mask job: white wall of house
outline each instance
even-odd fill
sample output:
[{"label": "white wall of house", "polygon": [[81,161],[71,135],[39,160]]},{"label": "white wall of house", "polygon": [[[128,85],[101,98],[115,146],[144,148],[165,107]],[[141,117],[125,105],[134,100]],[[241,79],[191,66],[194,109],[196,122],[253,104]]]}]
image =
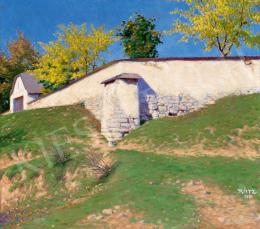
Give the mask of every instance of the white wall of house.
[{"label": "white wall of house", "polygon": [[25,88],[21,79],[22,78],[17,78],[13,92],[10,97],[10,111],[13,112],[14,110],[14,105],[15,99],[20,98],[18,97],[23,97],[23,106],[25,110],[27,107],[27,105],[30,101],[28,94]]},{"label": "white wall of house", "polygon": [[23,108],[24,110],[28,109],[28,103],[29,103],[38,98],[40,96],[37,94],[29,94],[25,88],[23,82],[20,77],[18,77],[15,83],[14,89],[10,97],[10,111],[11,113],[14,112],[14,107],[15,99],[20,98],[18,97],[23,97]]}]

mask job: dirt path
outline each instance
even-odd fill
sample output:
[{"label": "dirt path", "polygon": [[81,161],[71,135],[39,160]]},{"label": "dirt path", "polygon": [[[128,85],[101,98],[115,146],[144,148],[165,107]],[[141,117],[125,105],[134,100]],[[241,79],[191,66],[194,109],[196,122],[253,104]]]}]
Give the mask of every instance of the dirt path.
[{"label": "dirt path", "polygon": [[110,147],[107,142],[104,138],[97,130],[91,129],[90,130],[91,145],[90,146],[95,149],[97,149],[103,152],[107,153],[112,151],[116,149],[116,147]]},{"label": "dirt path", "polygon": [[114,206],[113,208],[109,209],[104,209],[101,213],[88,215],[85,219],[82,220],[77,224],[83,228],[109,229],[159,229],[163,229],[163,227],[159,225],[151,224],[145,224],[143,219],[143,215],[139,213],[135,213],[129,209],[125,207],[119,206]]},{"label": "dirt path", "polygon": [[255,229],[260,228],[260,203],[253,199],[253,197],[250,199],[246,199],[245,203],[241,201],[238,197],[232,195],[228,195],[224,193],[219,188],[215,187],[211,187],[207,186],[200,181],[191,181],[186,184],[182,190],[185,194],[189,194],[193,196],[198,207],[198,211],[200,220],[200,229]]},{"label": "dirt path", "polygon": [[136,150],[144,152],[153,152],[158,154],[162,154],[172,156],[170,155],[189,156],[204,156],[217,157],[215,156],[231,157],[235,159],[240,158],[244,158],[253,159],[260,158],[260,152],[255,150],[248,146],[241,147],[233,146],[228,146],[224,148],[219,148],[205,149],[202,144],[193,146],[187,149],[175,148],[171,148],[163,146],[154,146],[148,142],[146,146],[145,145],[132,142],[129,142],[121,141],[117,147],[117,148],[127,150]]}]

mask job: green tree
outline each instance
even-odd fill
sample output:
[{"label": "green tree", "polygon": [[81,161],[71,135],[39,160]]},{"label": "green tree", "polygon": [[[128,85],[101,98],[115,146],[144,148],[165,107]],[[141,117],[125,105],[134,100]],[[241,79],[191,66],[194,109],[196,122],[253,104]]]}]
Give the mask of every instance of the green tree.
[{"label": "green tree", "polygon": [[19,33],[17,38],[13,41],[8,44],[8,54],[1,53],[0,56],[0,112],[3,112],[9,109],[9,98],[13,80],[16,75],[26,71],[29,71],[33,69],[34,64],[36,64],[39,56],[38,52],[34,48],[28,39],[21,33]]},{"label": "green tree", "polygon": [[0,113],[1,113],[7,110],[9,106],[9,95],[13,78],[11,74],[10,67],[10,66],[6,57],[4,54],[1,54],[0,57]]},{"label": "green tree", "polygon": [[52,90],[54,90],[62,85],[67,85],[71,80],[79,78],[93,70],[99,65],[104,63],[105,61],[102,54],[107,51],[110,45],[114,42],[113,31],[105,32],[104,27],[96,28],[92,26],[90,31],[87,31],[86,23],[80,26],[77,26],[71,23],[67,26],[59,26],[59,30],[56,34],[57,40],[46,44],[40,43],[46,53],[40,58],[39,63],[35,66],[36,68],[34,72],[40,81],[44,83],[45,88]]},{"label": "green tree", "polygon": [[205,42],[205,50],[208,51],[215,47],[219,50],[222,56],[230,55],[232,47],[240,48],[243,43],[251,47],[255,46],[260,47],[260,32],[256,33],[253,28],[254,23],[259,26],[260,19],[259,0],[184,0],[174,0],[181,4],[185,3],[187,7],[185,9],[187,10],[177,9],[170,13],[180,16],[183,20],[176,20],[171,31],[173,33],[180,33],[183,35],[181,41],[187,42],[190,37],[194,37],[196,41],[201,40]]},{"label": "green tree", "polygon": [[120,37],[126,55],[131,58],[152,58],[158,56],[157,46],[162,43],[161,38],[161,32],[155,30],[155,19],[153,18],[148,19],[138,13],[132,20],[122,22],[120,27],[118,30],[117,36]]}]

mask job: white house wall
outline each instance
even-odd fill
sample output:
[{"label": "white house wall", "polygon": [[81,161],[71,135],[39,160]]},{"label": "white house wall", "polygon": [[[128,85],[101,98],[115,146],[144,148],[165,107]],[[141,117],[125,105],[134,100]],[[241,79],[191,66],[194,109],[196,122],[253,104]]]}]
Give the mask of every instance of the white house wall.
[{"label": "white house wall", "polygon": [[28,96],[28,94],[25,88],[21,79],[22,78],[17,78],[13,92],[11,96],[10,97],[10,110],[12,113],[14,109],[13,104],[14,106],[14,99],[21,97],[23,97],[23,105],[24,109],[27,109],[27,104],[32,101]]}]

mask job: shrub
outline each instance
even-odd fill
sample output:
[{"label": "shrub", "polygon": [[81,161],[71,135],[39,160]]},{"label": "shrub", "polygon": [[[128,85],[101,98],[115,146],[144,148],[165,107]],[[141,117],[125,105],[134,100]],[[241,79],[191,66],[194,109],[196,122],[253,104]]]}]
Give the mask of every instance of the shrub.
[{"label": "shrub", "polygon": [[107,177],[110,175],[114,168],[116,163],[110,159],[109,158],[105,158],[103,154],[99,153],[90,152],[89,154],[88,152],[87,158],[90,166],[95,175],[100,179]]}]

